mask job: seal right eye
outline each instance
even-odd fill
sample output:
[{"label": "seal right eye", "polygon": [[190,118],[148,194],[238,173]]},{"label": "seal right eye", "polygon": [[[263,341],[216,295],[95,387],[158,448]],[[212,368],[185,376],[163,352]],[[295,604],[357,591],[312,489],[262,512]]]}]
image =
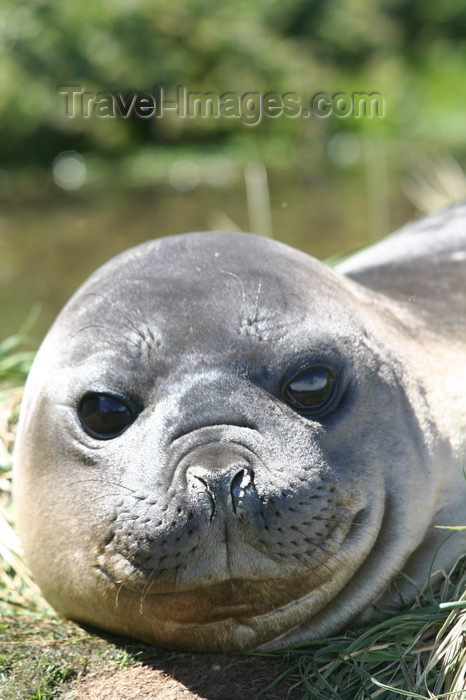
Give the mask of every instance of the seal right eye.
[{"label": "seal right eye", "polygon": [[109,394],[93,392],[88,392],[81,399],[78,406],[78,415],[82,426],[86,433],[92,437],[103,440],[114,438],[121,434],[132,423],[136,417],[133,412],[125,402],[118,398]]}]

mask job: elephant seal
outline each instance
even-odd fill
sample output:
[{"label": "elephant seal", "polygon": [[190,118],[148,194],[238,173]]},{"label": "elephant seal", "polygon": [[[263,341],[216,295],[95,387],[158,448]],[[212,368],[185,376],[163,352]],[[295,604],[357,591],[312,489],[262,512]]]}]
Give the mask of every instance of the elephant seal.
[{"label": "elephant seal", "polygon": [[448,569],[466,549],[466,534],[436,527],[465,525],[466,485],[461,466],[459,437],[466,409],[466,206],[461,205],[417,223],[334,269],[281,243],[247,234],[209,232],[173,236],[147,242],[117,256],[94,273],[65,306],[40,348],[25,389],[15,457],[15,492],[19,532],[30,567],[47,600],[62,614],[77,621],[170,648],[229,652],[274,648],[327,636],[371,614],[373,606],[412,600],[431,570]]}]

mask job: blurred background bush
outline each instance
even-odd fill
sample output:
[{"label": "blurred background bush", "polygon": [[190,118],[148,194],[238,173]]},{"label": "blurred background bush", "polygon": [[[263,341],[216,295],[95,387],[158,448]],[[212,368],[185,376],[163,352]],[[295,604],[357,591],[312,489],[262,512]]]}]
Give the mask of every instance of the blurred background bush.
[{"label": "blurred background bush", "polygon": [[[232,0],[227,3],[204,0],[78,0],[71,2],[2,0],[0,11],[0,309],[4,336],[16,331],[37,300],[43,308],[36,328],[39,339],[67,297],[99,263],[128,246],[159,235],[209,228],[244,229],[272,235],[322,258],[369,243],[416,215],[466,195],[464,168],[466,153],[466,4],[460,0],[263,0]],[[226,93],[297,93],[304,104],[317,92],[377,92],[384,96],[384,117],[266,118],[255,127],[236,119],[180,118],[169,112],[162,118],[68,118],[58,86],[75,85],[90,93],[153,92],[160,85],[170,99],[181,84],[191,92]]]}]

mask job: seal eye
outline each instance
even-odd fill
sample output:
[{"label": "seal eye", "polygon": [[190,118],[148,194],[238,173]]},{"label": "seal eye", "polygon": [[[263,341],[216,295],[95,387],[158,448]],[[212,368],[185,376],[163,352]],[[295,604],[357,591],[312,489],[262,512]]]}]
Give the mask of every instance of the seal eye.
[{"label": "seal eye", "polygon": [[327,367],[321,366],[314,366],[302,372],[289,381],[286,385],[282,393],[285,400],[294,408],[298,411],[308,415],[321,412],[326,407],[331,396],[335,380],[335,376],[332,370]]},{"label": "seal eye", "polygon": [[78,407],[78,414],[82,425],[84,429],[89,435],[98,439],[110,439],[118,436],[132,423],[135,417],[131,409],[120,399],[108,394],[101,393],[89,392],[82,397]]}]

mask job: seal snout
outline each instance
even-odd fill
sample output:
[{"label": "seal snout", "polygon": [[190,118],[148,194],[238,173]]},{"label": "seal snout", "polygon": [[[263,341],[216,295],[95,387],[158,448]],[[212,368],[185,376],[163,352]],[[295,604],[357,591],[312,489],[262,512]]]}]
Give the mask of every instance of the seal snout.
[{"label": "seal snout", "polygon": [[256,491],[254,484],[254,472],[251,466],[251,461],[238,446],[221,443],[213,443],[195,449],[187,458],[188,465],[185,474],[189,490],[210,520],[215,516],[218,509],[222,509],[225,517],[233,512],[240,520],[245,511],[245,500]]}]

